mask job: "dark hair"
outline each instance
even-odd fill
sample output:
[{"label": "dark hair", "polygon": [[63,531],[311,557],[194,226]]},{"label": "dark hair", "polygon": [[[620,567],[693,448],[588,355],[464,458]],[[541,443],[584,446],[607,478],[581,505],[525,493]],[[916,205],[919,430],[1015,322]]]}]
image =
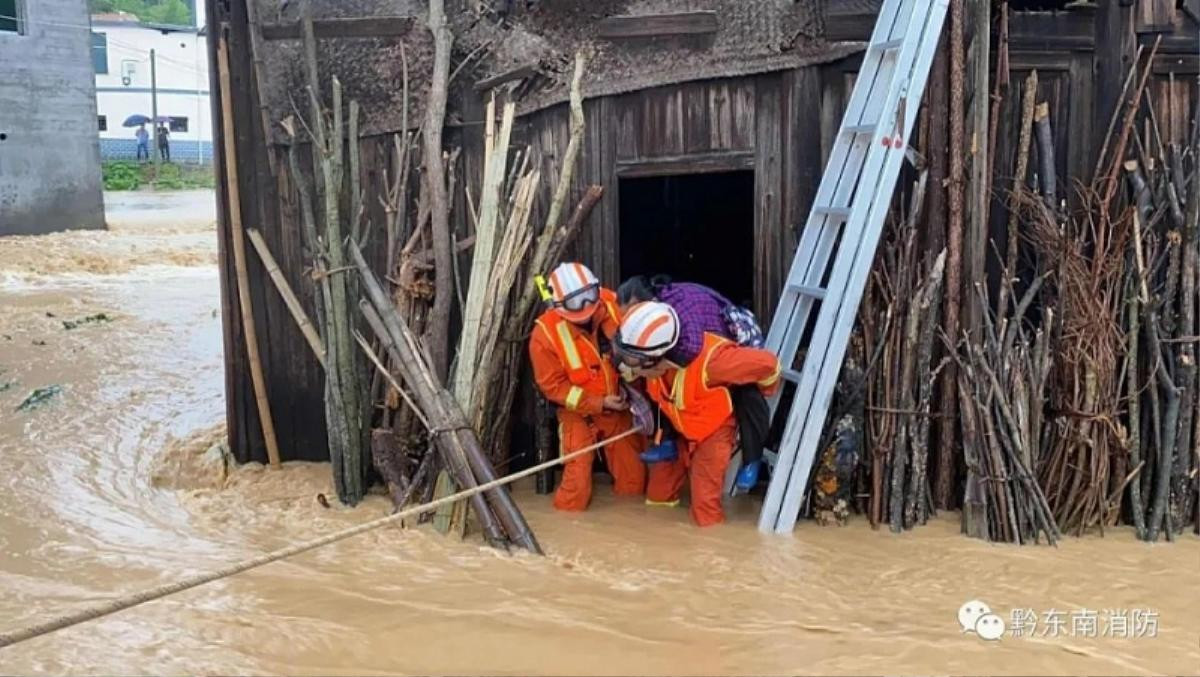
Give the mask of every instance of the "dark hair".
[{"label": "dark hair", "polygon": [[653,276],[643,275],[636,275],[624,281],[617,289],[617,297],[619,305],[626,305],[631,303],[655,300],[664,287],[670,284],[670,277],[663,274]]}]

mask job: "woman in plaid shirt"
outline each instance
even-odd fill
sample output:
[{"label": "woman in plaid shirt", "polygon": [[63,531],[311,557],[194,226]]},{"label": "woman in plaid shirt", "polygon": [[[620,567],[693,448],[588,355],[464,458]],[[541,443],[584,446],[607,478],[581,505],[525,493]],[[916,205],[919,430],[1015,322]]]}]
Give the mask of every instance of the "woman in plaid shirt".
[{"label": "woman in plaid shirt", "polygon": [[[737,341],[738,337],[732,335],[725,313],[732,303],[718,292],[706,286],[693,283],[673,282],[665,275],[648,276],[639,275],[630,278],[619,286],[617,292],[619,311],[623,317],[631,306],[646,301],[658,301],[671,306],[679,317],[679,334],[677,344],[666,355],[667,360],[679,365],[687,365],[699,354],[703,346],[705,333],[711,333]],[[735,387],[730,389],[739,425],[744,466],[738,472],[736,486],[739,491],[748,492],[757,484],[762,450],[769,427],[769,408],[764,397],[757,388]]]}]

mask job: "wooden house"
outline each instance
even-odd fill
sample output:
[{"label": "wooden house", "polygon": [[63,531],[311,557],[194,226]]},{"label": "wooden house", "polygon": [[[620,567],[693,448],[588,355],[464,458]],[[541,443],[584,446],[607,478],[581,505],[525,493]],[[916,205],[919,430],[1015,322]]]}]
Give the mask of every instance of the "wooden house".
[{"label": "wooden house", "polygon": [[[448,3],[455,40],[446,146],[459,149],[453,222],[461,239],[472,232],[462,188],[477,194],[482,173],[484,105],[489,96],[511,97],[518,106],[512,146],[525,148],[552,178],[568,139],[567,86],[576,49],[592,52],[584,80],[586,132],[572,200],[589,184],[604,186],[604,197],[574,246],[574,253],[611,286],[633,273],[664,272],[711,284],[750,306],[768,323],[848,95],[880,0],[504,0]],[[997,176],[1011,176],[1022,81],[1033,68],[1039,72],[1039,98],[1050,103],[1059,176],[1086,179],[1137,49],[1159,41],[1151,90],[1164,136],[1183,142],[1195,120],[1198,71],[1196,0],[1109,0],[1065,2],[1027,0],[1010,2],[1007,35],[974,29],[971,49],[1008,40],[1010,84],[1001,105],[994,159]],[[209,25],[216,35],[227,29],[233,88],[212,98],[231,97],[243,222],[259,227],[293,287],[307,296],[294,185],[287,166],[282,120],[305,107],[297,1],[221,0],[209,4]],[[364,110],[359,143],[367,209],[376,224],[384,219],[378,198],[385,168],[391,170],[393,134],[420,124],[433,49],[421,2],[410,0],[311,0],[321,72],[340,78],[347,99],[357,99]],[[251,293],[275,424],[284,459],[326,459],[321,370],[257,261],[251,261]],[[242,461],[266,459],[246,361],[228,245],[227,202],[221,199],[221,226],[228,421],[233,450]],[[932,166],[931,209],[944,209],[948,93],[947,59],[940,54],[926,94],[926,114],[913,138]],[[532,218],[543,217],[554,183],[544,179]],[[935,215],[927,239],[936,247],[939,237]]]}]

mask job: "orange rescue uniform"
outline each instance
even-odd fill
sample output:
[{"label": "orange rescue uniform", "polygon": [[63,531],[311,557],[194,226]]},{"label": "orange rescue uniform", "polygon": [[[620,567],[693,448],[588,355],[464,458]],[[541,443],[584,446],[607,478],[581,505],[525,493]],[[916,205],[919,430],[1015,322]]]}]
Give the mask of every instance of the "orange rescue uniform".
[{"label": "orange rescue uniform", "polygon": [[680,456],[675,462],[651,464],[647,499],[657,502],[672,502],[678,500],[685,480],[690,477],[691,517],[698,526],[707,526],[724,522],[721,498],[725,475],[736,441],[737,426],[728,385],[757,384],[766,396],[778,389],[781,366],[776,356],[765,350],[740,346],[715,334],[707,333],[700,353],[692,362],[681,368],[671,368],[663,375],[646,380],[647,393],[659,406],[683,438],[677,441]]},{"label": "orange rescue uniform", "polygon": [[[615,294],[607,289],[601,289],[599,303],[588,325],[579,325],[566,320],[553,309],[544,312],[538,319],[528,345],[536,383],[546,398],[558,406],[560,454],[565,454],[628,430],[633,424],[630,412],[605,410],[602,402],[606,396],[620,394],[618,373],[600,351],[600,331],[608,340],[616,333],[619,319]],[[634,434],[603,447],[608,468],[614,478],[614,493],[621,495],[642,495],[646,481],[646,469],[639,456],[644,447],[644,436]],[[554,500],[555,509],[568,511],[586,510],[591,497],[593,453],[589,453],[566,463]]]}]

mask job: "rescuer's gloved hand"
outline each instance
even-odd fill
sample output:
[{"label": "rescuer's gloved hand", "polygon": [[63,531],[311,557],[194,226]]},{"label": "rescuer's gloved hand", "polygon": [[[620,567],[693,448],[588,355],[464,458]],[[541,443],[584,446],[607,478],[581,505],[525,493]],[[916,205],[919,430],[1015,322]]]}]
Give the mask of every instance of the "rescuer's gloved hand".
[{"label": "rescuer's gloved hand", "polygon": [[640,457],[644,462],[649,463],[669,462],[674,461],[678,458],[678,450],[674,439],[669,439],[657,445],[656,445],[641,453]]}]

